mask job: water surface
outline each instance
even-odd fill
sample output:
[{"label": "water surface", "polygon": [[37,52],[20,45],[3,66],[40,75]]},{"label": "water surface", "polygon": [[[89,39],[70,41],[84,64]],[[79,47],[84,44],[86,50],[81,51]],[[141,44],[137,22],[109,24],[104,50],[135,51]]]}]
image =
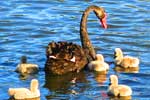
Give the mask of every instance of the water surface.
[{"label": "water surface", "polygon": [[[59,99],[68,100],[111,100],[106,94],[109,81],[109,75],[113,74],[117,74],[119,77],[119,83],[130,85],[133,90],[132,100],[143,100],[150,98],[150,94],[148,94],[150,90],[150,80],[150,61],[149,63],[150,55],[150,51],[149,53],[150,45],[149,35],[150,29],[150,12],[149,8],[150,2],[149,0],[131,0],[133,1],[125,0],[118,0],[114,1],[110,0],[105,1],[95,0],[28,0],[4,0],[0,2],[0,46],[0,59],[0,96],[1,100],[5,100],[9,98],[9,96],[7,93],[9,87],[28,87],[31,79],[36,78],[40,81],[41,100],[61,100]],[[103,54],[107,62],[114,62],[113,61],[113,53],[115,48],[119,47],[123,49],[125,55],[130,55],[139,57],[141,61],[140,64],[140,69],[138,73],[122,73],[113,71],[114,64],[110,63],[110,69],[107,75],[102,75],[91,72],[84,71],[78,74],[74,74],[74,73],[61,76],[46,76],[43,70],[46,58],[45,54],[45,50],[48,43],[53,40],[56,41],[67,41],[76,43],[80,45],[79,28],[80,20],[82,13],[89,5],[96,5],[104,7],[108,15],[108,28],[109,29],[105,30],[100,27],[99,22],[93,13],[90,14],[88,20],[88,30],[90,38],[97,52]],[[26,80],[21,80],[18,73],[14,72],[16,67],[19,62],[22,55],[26,55],[29,62],[36,63],[40,66],[40,72],[36,75],[29,76]],[[75,82],[71,81],[75,80]]]}]

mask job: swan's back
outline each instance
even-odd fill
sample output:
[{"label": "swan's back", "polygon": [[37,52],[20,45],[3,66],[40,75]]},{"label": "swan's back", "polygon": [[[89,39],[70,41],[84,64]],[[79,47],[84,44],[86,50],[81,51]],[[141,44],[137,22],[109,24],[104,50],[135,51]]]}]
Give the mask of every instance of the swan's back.
[{"label": "swan's back", "polygon": [[45,67],[45,71],[49,73],[52,72],[50,73],[57,74],[63,74],[68,72],[79,71],[87,64],[87,59],[81,46],[71,43],[65,42],[50,42],[46,50],[47,61],[46,62]]}]

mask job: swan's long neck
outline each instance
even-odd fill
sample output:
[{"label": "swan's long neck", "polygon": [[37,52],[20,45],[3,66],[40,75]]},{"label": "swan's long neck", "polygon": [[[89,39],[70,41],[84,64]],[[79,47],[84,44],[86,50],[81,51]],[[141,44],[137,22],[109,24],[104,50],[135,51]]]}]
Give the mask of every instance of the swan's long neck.
[{"label": "swan's long neck", "polygon": [[100,11],[102,9],[96,6],[91,6],[87,8],[83,13],[80,24],[80,36],[82,44],[83,49],[84,49],[88,59],[88,61],[95,60],[96,56],[96,54],[93,46],[92,45],[92,44],[88,36],[87,27],[87,19],[90,12],[93,11],[98,14],[100,12],[101,16],[104,16],[102,15],[104,11]]},{"label": "swan's long neck", "polygon": [[[86,55],[90,56],[88,58],[89,62],[91,60],[95,60],[96,54],[94,49],[88,36],[87,27],[87,19],[89,14],[93,9],[92,10],[89,6],[84,12],[82,16],[81,22],[80,25],[80,35],[82,46],[85,51]],[[93,58],[90,57],[91,55],[92,57]]]}]

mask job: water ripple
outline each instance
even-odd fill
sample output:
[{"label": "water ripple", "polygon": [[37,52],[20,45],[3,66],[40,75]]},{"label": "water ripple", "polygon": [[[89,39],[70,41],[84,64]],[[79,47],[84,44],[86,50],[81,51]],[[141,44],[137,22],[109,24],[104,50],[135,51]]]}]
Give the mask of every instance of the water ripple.
[{"label": "water ripple", "polygon": [[[3,0],[0,4],[0,45],[0,55],[1,59],[0,64],[0,95],[0,99],[9,99],[7,92],[9,87],[28,87],[29,83],[32,78],[37,78],[40,82],[41,100],[58,99],[80,99],[78,100],[89,99],[89,100],[98,99],[109,100],[110,98],[105,95],[107,91],[107,87],[109,83],[109,74],[117,74],[119,77],[119,83],[126,84],[131,86],[133,90],[133,100],[138,99],[146,99],[150,97],[150,94],[144,94],[150,91],[149,84],[150,74],[149,61],[150,57],[147,55],[150,55],[149,51],[150,45],[149,46],[150,19],[149,0],[131,0],[133,1],[118,0],[114,1],[110,0],[105,1],[95,0],[73,0],[69,1],[61,0],[7,0],[9,1]],[[47,79],[43,70],[45,62],[45,50],[48,43],[53,40],[58,41],[62,40],[76,43],[80,45],[79,28],[80,24],[80,20],[83,10],[90,5],[96,5],[104,7],[108,15],[108,29],[104,30],[100,27],[99,22],[93,13],[90,13],[88,20],[88,32],[91,40],[97,52],[98,53],[102,53],[108,62],[113,62],[113,54],[115,48],[119,47],[123,49],[125,55],[130,55],[139,57],[141,62],[140,65],[140,69],[139,73],[120,73],[116,72],[111,68],[115,65],[112,63],[107,76],[103,76],[90,72],[81,73],[77,75],[60,76],[55,79],[51,77],[52,80]],[[20,80],[18,73],[14,72],[16,66],[20,61],[20,57],[23,55],[27,55],[29,62],[37,63],[41,69],[37,76],[31,76],[26,80]],[[75,76],[77,79],[77,83],[71,85],[70,82]],[[64,87],[55,89],[60,86],[60,82]],[[47,84],[50,83],[54,83],[56,86],[54,90],[53,84]],[[46,83],[48,87],[44,87]]]}]

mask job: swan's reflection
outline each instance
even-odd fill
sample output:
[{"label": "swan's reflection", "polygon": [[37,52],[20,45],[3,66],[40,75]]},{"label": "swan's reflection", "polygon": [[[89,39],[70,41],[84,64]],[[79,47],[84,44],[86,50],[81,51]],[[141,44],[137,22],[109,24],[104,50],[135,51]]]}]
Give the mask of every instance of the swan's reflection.
[{"label": "swan's reflection", "polygon": [[84,72],[80,72],[78,73],[69,73],[62,75],[54,75],[46,74],[45,77],[45,83],[44,87],[45,87],[53,94],[51,94],[45,98],[52,98],[58,95],[63,94],[61,95],[68,94],[77,94],[84,91],[86,89],[84,88],[88,88],[85,86],[84,85],[81,89],[82,83],[86,83],[87,81],[85,75],[85,73]]}]

